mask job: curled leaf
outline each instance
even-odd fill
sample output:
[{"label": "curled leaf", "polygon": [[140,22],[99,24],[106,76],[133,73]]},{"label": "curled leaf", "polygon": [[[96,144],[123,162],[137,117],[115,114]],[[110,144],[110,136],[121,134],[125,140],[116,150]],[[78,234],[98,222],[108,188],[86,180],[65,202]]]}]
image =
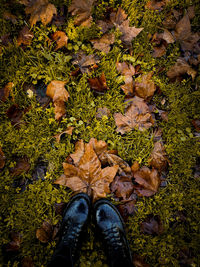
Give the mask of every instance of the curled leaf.
[{"label": "curled leaf", "polygon": [[61,137],[63,134],[67,134],[72,135],[72,130],[73,132],[74,127],[70,126],[68,127],[66,127],[68,128],[64,131],[60,133],[59,133],[56,135],[54,137],[59,144]]},{"label": "curled leaf", "polygon": [[55,52],[56,51],[61,48],[64,47],[66,47],[68,42],[68,38],[66,34],[64,33],[66,32],[60,31],[56,31],[52,36],[52,38],[56,43],[57,44],[55,48]]},{"label": "curled leaf", "polygon": [[31,43],[34,36],[32,32],[30,30],[26,24],[21,30],[19,33],[17,40],[17,44],[20,46],[22,43],[25,46],[29,46]]}]

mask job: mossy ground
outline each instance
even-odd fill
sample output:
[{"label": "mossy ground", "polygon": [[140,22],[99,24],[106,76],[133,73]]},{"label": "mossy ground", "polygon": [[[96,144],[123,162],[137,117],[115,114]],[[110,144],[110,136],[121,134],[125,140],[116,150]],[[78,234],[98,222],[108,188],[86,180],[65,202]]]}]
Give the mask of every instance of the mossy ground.
[{"label": "mossy ground", "polygon": [[[153,266],[180,266],[179,252],[184,249],[189,249],[193,262],[192,266],[199,266],[200,262],[199,231],[200,180],[194,178],[193,171],[197,159],[200,155],[198,138],[193,134],[195,130],[190,121],[200,116],[199,101],[200,93],[195,86],[200,79],[198,75],[193,83],[189,76],[180,83],[170,83],[166,77],[166,71],[173,65],[180,54],[180,47],[177,42],[168,46],[166,55],[160,58],[152,58],[152,47],[148,37],[148,33],[153,34],[162,27],[162,21],[171,8],[184,9],[191,5],[195,5],[196,16],[192,21],[192,26],[195,31],[200,23],[197,18],[200,12],[198,0],[173,0],[169,2],[162,12],[152,11],[144,8],[147,0],[112,0],[100,2],[93,10],[93,17],[97,19],[101,18],[107,6],[124,8],[128,14],[132,25],[145,28],[140,35],[133,40],[133,55],[129,56],[128,51],[123,48],[119,38],[119,33],[115,31],[116,39],[113,48],[107,55],[99,52],[102,58],[98,69],[90,74],[83,74],[81,78],[70,78],[70,72],[76,68],[71,63],[71,55],[81,49],[90,54],[95,53],[89,40],[100,35],[99,29],[94,24],[91,28],[75,27],[71,15],[61,28],[50,25],[45,27],[40,23],[33,27],[34,38],[32,44],[24,50],[14,43],[3,49],[1,56],[1,88],[8,82],[13,82],[15,86],[12,92],[12,96],[21,108],[31,107],[22,120],[19,128],[14,127],[6,115],[6,111],[12,104],[12,99],[0,104],[0,145],[6,156],[6,165],[0,173],[1,211],[0,229],[1,233],[1,246],[10,241],[9,233],[13,230],[22,233],[23,239],[19,253],[13,254],[6,266],[18,266],[21,259],[26,256],[32,256],[35,266],[45,266],[52,255],[55,241],[50,242],[46,245],[36,239],[36,229],[40,227],[44,220],[51,220],[54,225],[62,218],[55,214],[54,203],[67,202],[70,198],[70,191],[61,186],[53,186],[53,181],[63,172],[62,163],[68,154],[74,151],[74,145],[77,140],[82,139],[87,142],[93,137],[106,141],[111,149],[117,149],[120,157],[131,164],[136,160],[142,165],[147,165],[149,156],[153,147],[153,129],[142,132],[135,130],[122,136],[116,130],[113,113],[124,111],[124,94],[120,88],[121,81],[117,79],[118,75],[115,65],[116,61],[126,60],[135,65],[140,64],[143,72],[155,71],[158,66],[165,67],[165,71],[159,74],[155,72],[153,79],[160,88],[166,100],[165,109],[169,111],[168,122],[156,121],[163,131],[163,138],[170,163],[167,178],[167,186],[161,189],[153,197],[137,199],[137,213],[127,221],[127,227],[128,237],[133,253],[144,256],[146,262]],[[66,117],[59,122],[54,120],[54,107],[51,105],[44,109],[38,104],[36,97],[30,98],[23,90],[24,82],[36,84],[41,81],[47,85],[51,80],[68,80],[66,88],[71,96],[66,104],[67,112]],[[13,186],[13,180],[8,169],[16,165],[16,158],[26,156],[30,159],[31,169],[20,177],[31,182],[33,172],[39,161],[47,162],[48,169],[44,180],[40,179],[29,184],[23,193],[20,187]],[[79,266],[107,266],[102,246],[95,240],[93,224],[88,229],[88,238],[85,242],[81,251]],[[16,38],[26,19],[23,6],[17,3],[12,6],[10,11],[18,17],[18,22],[14,25],[9,21],[1,18],[1,35],[11,33],[12,38]],[[160,235],[153,236],[141,233],[140,224],[149,214],[160,215],[165,231]],[[88,77],[98,76],[104,71],[109,89],[103,96],[94,96],[90,89],[87,81]],[[68,48],[54,51],[54,45],[48,46],[47,36],[59,29],[64,30],[69,38]],[[75,126],[72,136],[66,135],[58,144],[53,136],[69,126]],[[96,119],[97,108],[106,106],[111,112],[110,118],[105,116],[100,120]],[[68,6],[70,1],[64,0],[51,1],[58,8],[64,4]],[[155,94],[154,101],[159,108],[160,102],[159,96]],[[185,221],[181,221],[179,214],[180,210],[185,216]],[[1,16],[3,14],[5,1],[2,0]],[[5,256],[2,251],[1,257],[6,262]]]}]

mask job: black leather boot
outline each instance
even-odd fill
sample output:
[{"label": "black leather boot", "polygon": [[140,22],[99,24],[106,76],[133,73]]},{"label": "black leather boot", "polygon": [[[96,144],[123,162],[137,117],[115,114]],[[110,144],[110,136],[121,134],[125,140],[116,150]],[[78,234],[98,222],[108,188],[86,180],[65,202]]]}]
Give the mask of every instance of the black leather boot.
[{"label": "black leather boot", "polygon": [[133,267],[131,252],[129,246],[126,236],[124,223],[122,218],[116,207],[107,199],[99,199],[94,205],[94,212],[95,222],[98,228],[98,230],[106,246],[106,250],[109,261],[111,267]]},{"label": "black leather boot", "polygon": [[48,265],[48,267],[69,267],[73,266],[77,256],[77,249],[80,244],[80,241],[82,237],[83,231],[84,230],[89,218],[91,203],[90,199],[88,195],[83,193],[80,193],[72,197],[65,210],[60,232],[60,237],[54,253],[52,257],[51,261]]}]

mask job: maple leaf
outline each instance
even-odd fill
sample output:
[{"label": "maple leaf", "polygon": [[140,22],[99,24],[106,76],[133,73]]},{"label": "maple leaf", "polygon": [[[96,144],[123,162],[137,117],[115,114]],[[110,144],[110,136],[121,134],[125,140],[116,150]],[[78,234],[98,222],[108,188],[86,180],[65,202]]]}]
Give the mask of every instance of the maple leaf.
[{"label": "maple leaf", "polygon": [[106,53],[107,54],[110,50],[110,45],[114,43],[115,39],[115,37],[113,33],[107,33],[103,35],[100,39],[96,39],[90,40],[92,43],[95,49],[99,50]]},{"label": "maple leaf", "polygon": [[155,169],[150,170],[148,167],[144,166],[142,168],[134,173],[135,183],[136,181],[139,185],[140,186],[136,187],[136,193],[140,196],[146,196],[148,197],[154,195],[157,191],[160,185],[160,178],[157,170]]},{"label": "maple leaf", "polygon": [[55,108],[55,119],[58,120],[63,116],[66,114],[65,101],[67,101],[68,100],[69,94],[65,88],[66,87],[64,87],[67,82],[65,81],[56,81],[54,80],[50,82],[50,83],[47,87],[46,95],[50,97],[53,101]]},{"label": "maple leaf", "polygon": [[165,149],[161,142],[157,142],[154,144],[154,148],[150,156],[149,160],[149,164],[153,167],[159,170],[162,170],[166,168],[168,160],[166,154]]},{"label": "maple leaf", "polygon": [[125,12],[120,6],[117,11],[118,12],[112,12],[110,15],[110,20],[115,26],[120,25],[122,24],[127,17],[128,16]]},{"label": "maple leaf", "polygon": [[132,99],[130,106],[127,109],[124,116],[120,113],[115,113],[114,116],[115,122],[117,126],[117,132],[119,132],[123,134],[132,130],[133,129],[137,129],[141,131],[143,131],[146,129],[150,128],[153,124],[153,120],[149,110],[148,106],[144,101],[143,99],[136,96]]},{"label": "maple leaf", "polygon": [[27,25],[25,25],[21,30],[19,33],[17,40],[17,44],[20,46],[22,44],[26,46],[29,46],[31,43],[34,36],[32,32],[29,29]]},{"label": "maple leaf", "polygon": [[83,51],[81,51],[75,55],[74,58],[74,62],[73,60],[72,64],[77,65],[79,66],[82,73],[83,73],[87,72],[89,67],[91,67],[97,63],[99,62],[99,58],[95,55],[94,54],[90,55],[86,55]]},{"label": "maple leaf", "polygon": [[6,158],[3,152],[1,146],[0,149],[0,169],[2,169],[3,168],[5,164],[5,160]]},{"label": "maple leaf", "polygon": [[100,77],[93,78],[89,78],[88,81],[91,89],[92,89],[98,92],[102,92],[101,93],[108,90],[109,88],[107,87],[105,74],[103,72]]},{"label": "maple leaf", "polygon": [[109,184],[113,181],[118,169],[118,165],[111,167],[107,167],[101,170],[101,163],[97,155],[94,150],[92,142],[89,144],[85,144],[85,149],[84,153],[76,166],[67,163],[63,163],[64,175],[63,175],[55,181],[55,184],[58,184],[66,186],[70,188],[74,191],[88,193],[89,195],[93,194],[93,199],[95,200],[99,198],[106,197],[106,193],[110,192]]},{"label": "maple leaf", "polygon": [[116,176],[113,182],[112,182],[110,186],[111,190],[111,193],[114,193],[116,197],[120,199],[125,200],[129,199],[129,198],[132,193],[134,188],[132,180],[128,177],[124,176]]},{"label": "maple leaf", "polygon": [[0,89],[0,101],[1,101],[5,102],[8,98],[11,91],[14,86],[14,83],[12,82],[8,82],[4,87]]},{"label": "maple leaf", "polygon": [[60,31],[56,31],[52,36],[52,38],[55,42],[56,40],[57,46],[56,44],[55,51],[56,51],[61,48],[64,47],[66,47],[68,42],[68,38],[66,34],[64,33],[66,32]]},{"label": "maple leaf", "polygon": [[154,73],[150,72],[149,73],[139,76],[135,82],[135,91],[136,95],[146,100],[152,97],[153,96],[156,89],[156,85],[154,83],[151,79],[153,74]]},{"label": "maple leaf", "polygon": [[75,25],[87,26],[87,27],[91,26],[92,19],[91,14],[92,10],[92,6],[94,2],[94,0],[72,0],[72,2],[68,9],[68,11],[72,13],[73,16],[76,15],[75,22],[74,20]]},{"label": "maple leaf", "polygon": [[124,91],[125,95],[133,96],[133,88],[134,84],[132,76],[135,74],[135,69],[132,65],[125,62],[120,63],[118,62],[116,63],[117,69],[124,77],[125,75],[125,81],[124,79],[125,84],[121,86],[121,89]]},{"label": "maple leaf", "polygon": [[25,11],[26,14],[30,14],[30,22],[31,28],[35,23],[36,25],[36,22],[41,20],[41,22],[45,25],[47,25],[52,20],[54,13],[55,15],[57,14],[57,10],[55,6],[52,4],[47,1],[49,0],[20,0],[20,3],[25,5],[26,6]]}]

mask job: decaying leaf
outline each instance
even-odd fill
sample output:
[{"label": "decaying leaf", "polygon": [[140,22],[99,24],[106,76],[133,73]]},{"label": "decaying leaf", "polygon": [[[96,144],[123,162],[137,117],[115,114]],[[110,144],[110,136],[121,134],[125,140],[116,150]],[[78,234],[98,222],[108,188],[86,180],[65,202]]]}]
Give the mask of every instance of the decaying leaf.
[{"label": "decaying leaf", "polygon": [[156,89],[156,87],[155,83],[151,80],[153,74],[154,73],[150,72],[146,74],[144,74],[138,77],[135,82],[135,89],[136,95],[146,100],[151,98],[153,96]]},{"label": "decaying leaf", "polygon": [[17,104],[14,104],[10,106],[6,112],[7,117],[10,119],[12,125],[17,126],[15,127],[19,127],[20,122],[21,124],[21,119],[22,119],[24,114],[30,110],[30,107],[28,107],[25,109],[20,108]]},{"label": "decaying leaf", "polygon": [[126,21],[127,15],[124,10],[120,7],[119,7],[117,11],[118,12],[112,12],[110,15],[110,20],[115,26],[120,25],[122,24],[125,19]]},{"label": "decaying leaf", "polygon": [[73,60],[72,64],[77,65],[79,66],[82,73],[83,73],[87,72],[89,67],[91,67],[95,65],[99,62],[99,58],[95,55],[94,54],[90,55],[87,55],[82,51],[78,52],[74,57],[74,62]]},{"label": "decaying leaf", "polygon": [[129,198],[132,193],[134,189],[133,183],[131,179],[129,177],[123,176],[116,176],[114,180],[111,184],[110,186],[111,190],[111,193],[114,193],[116,197],[120,199],[125,200],[129,199]]},{"label": "decaying leaf", "polygon": [[35,23],[36,25],[36,22],[41,20],[41,22],[45,25],[47,25],[52,19],[54,14],[57,14],[57,10],[56,7],[47,0],[20,0],[20,3],[24,4],[26,6],[25,10],[26,14],[30,14],[30,20],[31,28]]},{"label": "decaying leaf", "polygon": [[2,169],[3,168],[5,164],[5,160],[6,158],[3,152],[1,146],[0,149],[0,169]]},{"label": "decaying leaf", "polygon": [[149,164],[153,167],[159,170],[162,170],[166,168],[168,161],[166,154],[165,149],[161,142],[157,142],[154,144],[154,148],[150,156],[149,160]]},{"label": "decaying leaf", "polygon": [[158,235],[162,233],[164,229],[163,230],[163,225],[159,217],[160,216],[155,216],[151,215],[145,219],[146,220],[141,223],[141,229],[143,233],[151,234],[152,235],[156,235],[154,234]]},{"label": "decaying leaf", "polygon": [[98,20],[96,23],[97,25],[103,33],[105,33],[109,30],[113,28],[113,23],[109,20]]},{"label": "decaying leaf", "polygon": [[140,169],[140,165],[139,165],[138,161],[134,161],[134,162],[131,167],[131,171],[134,173]]},{"label": "decaying leaf", "polygon": [[50,241],[52,237],[53,232],[53,228],[52,224],[47,221],[44,221],[41,227],[36,230],[36,235],[37,239],[39,239],[42,243],[46,243]]},{"label": "decaying leaf", "polygon": [[22,43],[25,46],[29,46],[31,43],[34,36],[32,32],[30,30],[26,24],[21,30],[19,33],[17,40],[17,44],[20,46]]},{"label": "decaying leaf", "polygon": [[123,134],[132,130],[133,129],[137,129],[141,131],[145,131],[143,130],[148,129],[153,125],[153,120],[149,110],[148,106],[144,101],[143,99],[136,96],[132,99],[131,105],[127,108],[127,109],[124,116],[120,113],[115,113],[114,116],[115,121],[117,128],[117,132],[119,132]]},{"label": "decaying leaf", "polygon": [[9,20],[14,24],[18,23],[17,22],[17,17],[11,13],[7,11],[6,10],[3,14],[3,18],[7,20]]},{"label": "decaying leaf", "polygon": [[14,86],[14,83],[12,82],[8,82],[4,87],[0,89],[0,101],[1,101],[5,102],[8,98],[11,91]]},{"label": "decaying leaf", "polygon": [[100,77],[96,78],[98,77],[94,78],[89,78],[88,81],[91,89],[92,89],[98,92],[102,92],[101,93],[106,91],[110,88],[107,87],[106,78],[104,73],[102,73]]},{"label": "decaying leaf", "polygon": [[102,107],[104,108],[98,108],[97,110],[96,117],[97,119],[101,119],[104,117],[102,116],[106,116],[109,117],[111,113],[110,114],[110,110],[106,107]]},{"label": "decaying leaf", "polygon": [[72,13],[73,17],[74,16],[76,15],[75,22],[74,20],[75,25],[87,26],[87,27],[91,26],[92,18],[91,16],[92,6],[94,2],[94,0],[72,0],[72,2],[68,9],[68,11]]},{"label": "decaying leaf", "polygon": [[112,182],[118,170],[118,165],[111,167],[107,167],[103,169],[101,167],[101,163],[97,155],[94,150],[92,143],[86,144],[85,145],[84,153],[78,162],[77,167],[73,165],[67,163],[63,163],[64,173],[62,176],[55,181],[55,184],[58,184],[66,186],[77,192],[84,192],[90,195],[92,195],[94,200],[99,198],[106,197],[106,194],[110,192],[109,184]]},{"label": "decaying leaf", "polygon": [[192,123],[196,130],[196,131],[200,131],[200,119],[195,119],[191,121],[193,122]]},{"label": "decaying leaf", "polygon": [[14,252],[19,250],[21,245],[22,239],[22,235],[18,232],[14,231],[16,232],[12,231],[14,232],[11,232],[10,236],[11,240],[8,244],[7,243],[5,248],[6,252]]},{"label": "decaying leaf", "polygon": [[91,40],[92,43],[95,49],[99,50],[103,52],[107,53],[109,52],[111,47],[109,46],[114,43],[115,39],[115,37],[113,33],[108,33],[104,34],[100,39],[95,39]]},{"label": "decaying leaf", "polygon": [[59,133],[56,135],[54,137],[59,144],[61,137],[63,134],[67,134],[72,135],[72,130],[73,132],[74,127],[70,126],[68,127],[66,127],[68,128],[64,131],[60,133]]},{"label": "decaying leaf", "polygon": [[19,158],[16,163],[16,166],[15,167],[10,169],[10,172],[13,177],[19,176],[20,175],[25,172],[27,172],[30,168],[30,164],[28,159],[25,155],[23,158]]},{"label": "decaying leaf", "polygon": [[136,189],[136,193],[140,196],[145,196],[149,197],[155,194],[157,191],[160,185],[160,178],[157,170],[155,169],[150,170],[148,167],[144,166],[141,169],[134,173],[135,183],[136,181],[139,185]]},{"label": "decaying leaf", "polygon": [[56,81],[54,80],[50,82],[50,83],[47,87],[46,95],[50,97],[53,101],[55,108],[55,119],[58,120],[63,116],[66,114],[65,102],[68,100],[69,94],[65,88],[66,81]]},{"label": "decaying leaf", "polygon": [[55,52],[56,51],[61,48],[64,47],[66,47],[68,42],[68,38],[66,34],[64,33],[66,32],[60,31],[56,31],[52,36],[52,38],[56,43],[57,44],[55,48]]},{"label": "decaying leaf", "polygon": [[24,267],[34,267],[34,263],[32,258],[33,257],[27,256],[23,258],[21,262],[21,266]]},{"label": "decaying leaf", "polygon": [[153,10],[157,10],[161,11],[164,7],[166,3],[166,2],[165,0],[159,1],[161,0],[151,0],[150,2],[149,0],[145,6],[145,8],[147,8]]},{"label": "decaying leaf", "polygon": [[149,264],[145,263],[145,261],[143,257],[135,254],[133,256],[133,263],[135,267],[149,267]]},{"label": "decaying leaf", "polygon": [[183,58],[178,58],[176,63],[174,64],[176,65],[171,66],[167,73],[168,78],[172,80],[176,80],[174,79],[179,78],[182,77],[180,76],[186,74],[191,75],[193,81],[195,79],[197,72],[193,69],[192,68]]},{"label": "decaying leaf", "polygon": [[120,63],[118,62],[117,61],[116,66],[118,71],[125,77],[124,82],[125,80],[125,84],[121,86],[121,89],[124,91],[125,95],[133,96],[133,88],[134,84],[132,76],[135,74],[135,69],[132,65],[125,62]]},{"label": "decaying leaf", "polygon": [[[134,199],[129,201],[123,201],[126,203],[121,204],[117,207],[125,222],[126,220],[127,222],[127,220],[129,216],[130,215],[134,215],[134,214],[136,211],[136,200]],[[131,197],[133,195],[132,193]]]}]

